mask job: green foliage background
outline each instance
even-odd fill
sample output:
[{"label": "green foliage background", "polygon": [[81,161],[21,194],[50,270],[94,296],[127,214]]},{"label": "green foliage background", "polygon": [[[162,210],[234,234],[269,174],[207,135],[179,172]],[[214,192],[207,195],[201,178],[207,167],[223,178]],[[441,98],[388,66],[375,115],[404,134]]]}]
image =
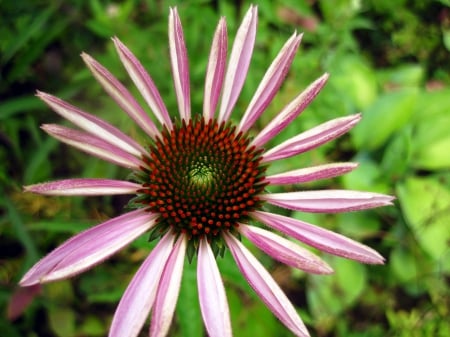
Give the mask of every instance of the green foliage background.
[{"label": "green foliage background", "polygon": [[[305,185],[298,188],[344,188],[365,190],[397,195],[395,206],[371,211],[334,215],[289,214],[336,231],[372,246],[387,258],[386,266],[365,266],[345,259],[323,256],[337,271],[332,276],[311,276],[278,264],[254,249],[254,253],[268,268],[295,304],[313,336],[450,336],[448,321],[450,314],[450,153],[450,2],[446,0],[393,1],[263,0],[254,2],[259,5],[259,21],[256,46],[247,81],[232,117],[239,119],[269,64],[287,38],[296,30],[304,32],[303,42],[285,84],[257,126],[264,126],[293,97],[324,72],[331,73],[329,83],[315,101],[273,144],[327,120],[361,111],[364,119],[351,133],[312,152],[283,161],[271,167],[274,172],[334,161],[356,161],[361,164],[356,171],[341,178]],[[128,282],[152,246],[144,237],[103,264],[73,279],[46,285],[24,313],[17,317],[8,316],[8,304],[20,278],[33,263],[70,236],[105,219],[120,214],[127,201],[124,197],[72,198],[51,198],[23,193],[20,186],[64,177],[126,177],[127,172],[58,143],[39,129],[41,123],[62,121],[33,95],[36,89],[54,94],[114,124],[144,143],[146,139],[103,92],[83,64],[79,55],[83,50],[95,57],[134,90],[114,51],[110,36],[118,36],[136,54],[150,72],[174,117],[177,112],[168,59],[167,28],[168,7],[177,5],[183,23],[190,60],[193,111],[201,112],[204,73],[211,39],[219,16],[226,15],[231,41],[242,16],[250,5],[249,1],[156,1],[146,0],[104,1],[14,1],[2,0],[0,4],[0,303],[0,330],[2,336],[44,336],[73,337],[106,335],[116,305]],[[235,336],[291,336],[254,294],[227,253],[219,262],[227,290]],[[197,302],[195,266],[187,264],[171,336],[202,336],[204,332]]]}]

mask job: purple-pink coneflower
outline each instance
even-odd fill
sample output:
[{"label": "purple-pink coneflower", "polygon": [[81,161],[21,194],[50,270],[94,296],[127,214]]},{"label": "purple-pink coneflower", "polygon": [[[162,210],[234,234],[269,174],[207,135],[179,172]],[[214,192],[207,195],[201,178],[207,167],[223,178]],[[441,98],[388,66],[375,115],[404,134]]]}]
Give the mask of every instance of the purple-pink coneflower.
[{"label": "purple-pink coneflower", "polygon": [[[27,186],[26,191],[48,195],[102,195],[129,194],[135,196],[130,203],[134,210],[91,228],[71,238],[34,265],[21,280],[22,287],[71,277],[101,262],[146,232],[159,241],[137,272],[122,297],[111,324],[110,336],[137,336],[151,311],[150,336],[165,336],[169,330],[179,291],[184,260],[197,258],[197,278],[201,311],[207,332],[211,337],[232,336],[227,299],[215,257],[230,251],[240,270],[256,293],[285,326],[297,336],[308,336],[308,332],[292,304],[267,271],[240,241],[242,235],[276,260],[311,273],[329,274],[333,270],[320,258],[291,241],[271,231],[275,230],[325,252],[366,263],[381,264],[384,258],[370,248],[338,234],[305,222],[262,210],[265,203],[296,211],[329,213],[367,209],[390,204],[393,197],[373,193],[343,190],[298,191],[282,193],[268,193],[265,188],[270,185],[295,184],[338,176],[354,169],[355,163],[336,163],[304,168],[266,176],[266,167],[275,161],[294,156],[317,147],[347,132],[361,119],[359,114],[335,119],[308,130],[272,148],[265,148],[266,144],[296,118],[314,98],[325,84],[328,74],[321,76],[283,108],[274,119],[252,138],[248,132],[273,99],[288,71],[301,40],[301,35],[294,33],[285,44],[266,72],[240,122],[234,125],[230,117],[245,80],[255,41],[258,8],[251,6],[238,30],[227,65],[227,32],[225,18],[220,19],[214,35],[205,78],[203,114],[191,114],[188,59],[181,23],[176,8],[170,9],[169,22],[170,57],[179,113],[179,118],[171,118],[152,79],[132,53],[117,38],[113,38],[114,45],[126,70],[158,121],[157,126],[124,86],[103,66],[87,54],[82,55],[84,61],[108,94],[148,134],[148,144],[142,146],[112,125],[49,94],[38,92],[37,96],[63,117],[76,125],[79,130],[52,124],[41,127],[50,135],[85,152],[131,170],[133,181],[105,179],[69,179]],[[262,226],[249,225],[250,219]]]}]

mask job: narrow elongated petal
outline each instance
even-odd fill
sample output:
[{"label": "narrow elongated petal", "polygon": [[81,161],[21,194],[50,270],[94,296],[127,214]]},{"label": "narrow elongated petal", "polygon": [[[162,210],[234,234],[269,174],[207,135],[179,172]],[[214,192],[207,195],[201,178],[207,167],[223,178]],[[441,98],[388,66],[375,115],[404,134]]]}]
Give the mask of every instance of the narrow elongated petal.
[{"label": "narrow elongated petal", "polygon": [[171,8],[169,18],[169,36],[170,58],[172,67],[172,71],[174,83],[178,104],[181,119],[189,120],[191,115],[190,106],[190,85],[188,61],[187,52],[185,44],[183,32],[180,19],[176,8]]},{"label": "narrow elongated petal", "polygon": [[102,139],[107,142],[116,146],[126,152],[138,157],[140,157],[147,151],[145,149],[131,138],[123,133],[118,129],[110,124],[99,118],[80,110],[66,102],[58,98],[43,92],[38,91],[36,96],[43,100],[43,101],[62,117],[68,120],[82,129]]},{"label": "narrow elongated petal", "polygon": [[24,187],[25,191],[30,192],[47,195],[73,196],[78,195],[91,196],[125,194],[134,194],[143,186],[141,185],[126,181],[107,179],[101,179],[83,178],[81,179],[68,179],[26,186]]},{"label": "narrow elongated petal", "polygon": [[50,124],[46,124],[41,126],[42,129],[55,138],[78,149],[100,158],[106,161],[131,169],[140,169],[138,168],[146,165],[135,157],[119,148],[93,135],[76,130],[57,125]]},{"label": "narrow elongated petal", "polygon": [[219,122],[227,121],[240,93],[247,74],[255,42],[257,19],[257,7],[252,5],[246,14],[239,28],[233,44],[232,50],[228,64],[228,68],[226,73],[223,94],[218,118]]},{"label": "narrow elongated petal", "polygon": [[264,229],[248,225],[240,224],[239,231],[251,241],[259,248],[275,259],[289,266],[303,270],[310,273],[321,274],[329,274],[333,272],[332,268],[324,261],[309,251],[290,241],[278,235]]},{"label": "narrow elongated petal", "polygon": [[255,211],[250,215],[268,226],[286,234],[311,246],[331,254],[359,261],[364,263],[375,264],[384,264],[384,258],[373,249],[341,235],[320,227],[298,220],[288,217],[276,214],[259,211]]},{"label": "narrow elongated petal", "polygon": [[259,85],[252,99],[239,124],[238,131],[246,132],[255,122],[270,103],[280,87],[290,67],[301,40],[302,35],[298,35],[295,32],[285,44],[275,59],[270,66]]},{"label": "narrow elongated petal", "polygon": [[86,53],[82,53],[81,55],[84,61],[95,77],[110,96],[147,134],[153,138],[160,135],[158,130],[153,122],[127,89],[103,66]]},{"label": "narrow elongated petal", "polygon": [[326,73],[311,84],[279,113],[255,138],[251,144],[257,146],[262,146],[274,137],[293,121],[310,103],[317,95],[323,87],[328,79],[329,75]]},{"label": "narrow elongated petal", "polygon": [[101,224],[82,232],[68,240],[34,265],[25,275],[19,283],[23,286],[29,286],[35,284],[58,280],[75,275],[99,263],[127,245],[141,234],[148,230],[154,225],[157,215],[149,213],[144,209],[128,212],[123,215],[109,220]]},{"label": "narrow elongated petal", "polygon": [[308,212],[330,213],[351,211],[375,208],[392,204],[393,197],[381,194],[348,190],[314,190],[312,191],[306,191],[268,194],[261,195],[260,198],[274,205],[293,210]]},{"label": "narrow elongated petal", "polygon": [[310,336],[307,330],[292,304],[278,285],[267,271],[255,257],[233,236],[227,233],[224,237],[229,248],[241,272],[247,280],[250,285],[260,297],[270,310],[277,316],[279,320],[297,336],[301,337]]},{"label": "narrow elongated petal", "polygon": [[328,164],[305,168],[290,171],[272,175],[265,177],[265,181],[272,185],[295,184],[308,182],[335,177],[350,172],[358,166],[356,163],[331,163],[333,164]]},{"label": "narrow elongated petal", "polygon": [[130,77],[157,118],[159,122],[171,129],[172,127],[172,123],[169,114],[160,94],[155,85],[152,79],[140,62],[128,48],[116,37],[112,38],[117,51],[122,62]]},{"label": "narrow elongated petal", "polygon": [[170,327],[172,319],[179,293],[186,247],[186,236],[182,235],[174,246],[165,266],[158,288],[151,321],[150,334],[151,337],[165,337]]},{"label": "narrow elongated petal", "polygon": [[231,337],[232,333],[229,313],[229,309],[224,287],[214,255],[206,239],[204,237],[200,242],[198,255],[197,278],[200,304],[203,320],[209,336],[214,337]]},{"label": "narrow elongated petal", "polygon": [[361,118],[360,114],[335,119],[322,124],[298,135],[265,152],[262,162],[269,162],[294,156],[301,153],[308,151],[334,139],[349,131],[353,127],[357,124]]},{"label": "narrow elongated petal", "polygon": [[110,328],[109,337],[136,337],[139,333],[154,303],[158,286],[160,282],[161,276],[169,256],[173,248],[173,243],[175,236],[171,233],[167,233],[160,241],[143,263],[128,286],[116,310]]},{"label": "narrow elongated petal", "polygon": [[225,18],[221,18],[215,32],[211,49],[205,79],[204,101],[203,108],[203,114],[206,121],[214,117],[215,112],[221,91],[225,72],[227,51],[227,30]]}]

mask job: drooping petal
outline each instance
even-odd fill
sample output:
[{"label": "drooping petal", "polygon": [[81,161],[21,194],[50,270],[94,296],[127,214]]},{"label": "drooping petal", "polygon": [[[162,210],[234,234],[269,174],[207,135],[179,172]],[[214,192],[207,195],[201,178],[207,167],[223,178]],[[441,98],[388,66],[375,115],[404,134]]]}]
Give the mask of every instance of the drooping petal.
[{"label": "drooping petal", "polygon": [[112,321],[109,333],[109,337],[136,337],[139,333],[154,303],[158,286],[159,286],[162,273],[166,264],[168,258],[173,248],[173,243],[175,236],[169,232],[164,236],[146,259],[137,272],[128,286],[117,308]]},{"label": "drooping petal", "polygon": [[155,137],[161,135],[153,122],[131,94],[108,70],[86,53],[82,53],[81,55],[84,61],[95,77],[109,95],[139,126],[139,127],[155,140]]},{"label": "drooping petal", "polygon": [[75,178],[76,179],[68,179],[25,186],[24,189],[26,192],[30,192],[47,195],[73,196],[78,195],[91,196],[125,194],[134,194],[143,186],[141,185],[126,181],[107,179],[103,179],[83,178],[79,179]]},{"label": "drooping petal", "polygon": [[111,162],[117,165],[132,169],[140,169],[138,168],[146,165],[143,162],[130,154],[115,146],[93,135],[80,131],[53,124],[46,124],[41,126],[42,129],[55,138],[82,151],[83,151],[100,158],[106,161]]},{"label": "drooping petal", "polygon": [[346,237],[328,230],[293,218],[271,213],[259,211],[255,211],[250,215],[254,218],[270,227],[275,229],[309,245],[327,253],[370,264],[384,264],[384,258],[377,252],[371,248],[357,242]]},{"label": "drooping petal", "polygon": [[68,240],[34,265],[25,275],[19,283],[23,286],[29,286],[35,284],[58,280],[75,275],[95,265],[104,260],[125,246],[154,225],[157,215],[149,213],[144,209],[140,209],[109,220],[99,225],[84,231]]},{"label": "drooping petal", "polygon": [[238,131],[246,132],[255,122],[270,103],[280,87],[284,79],[288,72],[295,55],[298,49],[302,36],[302,34],[299,35],[295,32],[285,44],[266,72],[255,93],[239,124]]},{"label": "drooping petal", "polygon": [[213,119],[221,91],[225,73],[227,50],[227,28],[225,18],[221,18],[215,32],[209,57],[208,65],[205,78],[204,102],[203,107],[203,115],[206,121]]},{"label": "drooping petal", "polygon": [[321,274],[329,274],[333,272],[333,269],[324,261],[309,251],[290,241],[278,235],[264,229],[252,226],[241,224],[239,226],[239,232],[245,236],[259,248],[275,259],[289,266],[303,270],[310,273]]},{"label": "drooping petal", "polygon": [[335,177],[349,172],[356,168],[359,165],[355,163],[333,163],[311,167],[303,168],[286,172],[281,173],[268,176],[263,179],[271,185],[295,184],[308,182]]},{"label": "drooping petal", "polygon": [[260,196],[260,198],[274,205],[288,209],[306,212],[331,213],[353,211],[374,208],[392,204],[393,197],[376,193],[347,190],[314,190],[308,191],[266,194]]},{"label": "drooping petal", "polygon": [[13,321],[19,318],[36,297],[40,294],[42,290],[42,286],[40,284],[36,284],[28,287],[17,287],[12,293],[9,299],[6,314],[8,320]]},{"label": "drooping petal", "polygon": [[[347,132],[358,123],[361,118],[360,113],[346,117],[338,118],[327,122],[306,131],[296,136],[265,152],[261,162],[269,162],[290,157],[308,151],[336,138]],[[254,142],[251,144],[255,145]]]},{"label": "drooping petal", "polygon": [[247,12],[239,28],[234,41],[226,73],[218,121],[220,122],[227,121],[240,93],[246,77],[252,54],[255,41],[257,20],[257,7],[252,5]]},{"label": "drooping petal", "polygon": [[310,103],[317,95],[323,87],[328,79],[329,75],[326,73],[311,84],[291,102],[262,130],[258,134],[252,142],[253,146],[261,147],[274,137],[293,121]]},{"label": "drooping petal", "polygon": [[292,304],[281,289],[268,272],[254,256],[232,235],[227,233],[223,236],[241,272],[247,280],[250,285],[260,297],[269,309],[277,316],[279,320],[297,336],[301,337],[310,336],[307,330]]},{"label": "drooping petal", "polygon": [[184,39],[184,36],[180,19],[176,8],[171,8],[169,18],[169,37],[170,57],[173,77],[180,115],[181,118],[187,121],[189,120],[191,115],[190,98],[190,83],[188,61],[187,52]]},{"label": "drooping petal", "polygon": [[206,239],[204,237],[200,242],[198,254],[197,279],[198,284],[200,305],[204,323],[209,336],[214,337],[231,337],[232,333],[229,313],[229,309],[224,287],[214,255]]},{"label": "drooping petal", "polygon": [[186,235],[182,235],[175,244],[164,268],[157,292],[151,320],[150,333],[150,337],[165,337],[170,327],[172,319],[179,293],[186,247]]},{"label": "drooping petal", "polygon": [[37,91],[36,96],[43,100],[46,104],[61,116],[91,134],[95,135],[107,142],[116,146],[124,151],[129,153],[137,157],[141,157],[146,151],[145,149],[131,138],[112,125],[97,117],[87,113],[52,95],[43,92]]},{"label": "drooping petal", "polygon": [[116,37],[112,38],[112,39],[121,60],[130,77],[155,115],[159,122],[171,129],[172,127],[172,123],[169,114],[160,94],[148,72],[144,68],[140,62],[128,48]]}]

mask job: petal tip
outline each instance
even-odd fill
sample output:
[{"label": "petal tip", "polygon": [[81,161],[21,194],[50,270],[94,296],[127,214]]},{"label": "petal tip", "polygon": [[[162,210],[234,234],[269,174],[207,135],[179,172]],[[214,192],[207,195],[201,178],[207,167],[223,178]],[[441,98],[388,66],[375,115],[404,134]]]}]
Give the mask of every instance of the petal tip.
[{"label": "petal tip", "polygon": [[80,55],[84,62],[90,67],[94,61],[93,57],[86,53],[87,52],[82,52]]},{"label": "petal tip", "polygon": [[35,285],[41,283],[36,277],[30,277],[29,273],[28,273],[24,275],[18,283],[20,287],[27,287]]}]

